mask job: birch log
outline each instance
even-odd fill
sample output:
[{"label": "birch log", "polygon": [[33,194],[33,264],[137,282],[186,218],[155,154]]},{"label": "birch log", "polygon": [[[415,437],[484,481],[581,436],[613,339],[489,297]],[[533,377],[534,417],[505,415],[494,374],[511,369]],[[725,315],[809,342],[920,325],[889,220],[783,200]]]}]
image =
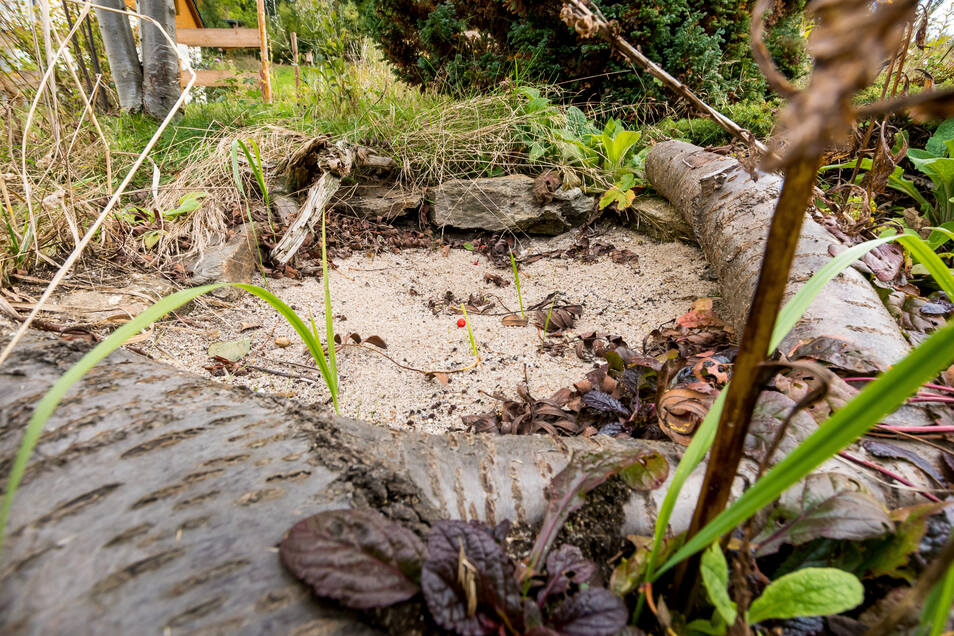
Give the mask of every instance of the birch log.
[{"label": "birch log", "polygon": [[[668,141],[655,145],[646,158],[646,174],[653,187],[674,204],[692,226],[697,239],[722,286],[727,317],[739,333],[749,309],[758,275],[768,230],[782,184],[782,176],[761,173],[756,182],[735,159],[707,152],[699,147],[681,141]],[[780,351],[789,352],[798,342],[822,336],[830,336],[850,342],[862,356],[879,369],[884,369],[904,357],[912,349],[871,285],[859,272],[850,267],[829,283],[781,345]],[[830,261],[829,248],[840,243],[814,220],[807,218],[804,222],[786,293],[787,300],[820,268]]]}]

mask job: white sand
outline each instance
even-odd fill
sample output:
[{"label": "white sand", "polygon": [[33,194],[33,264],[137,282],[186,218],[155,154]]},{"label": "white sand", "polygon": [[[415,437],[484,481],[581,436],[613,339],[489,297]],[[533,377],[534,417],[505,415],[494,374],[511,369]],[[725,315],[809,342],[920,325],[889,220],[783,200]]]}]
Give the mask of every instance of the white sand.
[{"label": "white sand", "polygon": [[[540,351],[540,339],[536,327],[504,327],[499,316],[471,315],[471,323],[482,361],[475,369],[451,375],[449,386],[400,368],[378,354],[348,346],[338,354],[341,413],[397,428],[436,432],[462,427],[460,416],[492,410],[498,403],[478,390],[512,396],[527,372],[531,394],[541,398],[581,378],[593,365],[578,359],[570,346],[559,358]],[[387,354],[407,365],[421,369],[454,369],[473,362],[466,329],[457,327],[458,316],[442,310],[435,317],[427,301],[440,301],[447,291],[464,300],[471,294],[495,294],[512,310],[519,308],[515,285],[499,288],[482,280],[486,271],[511,279],[510,270],[496,270],[485,257],[463,250],[451,250],[446,257],[439,251],[407,250],[399,254],[352,257],[337,261],[339,269],[329,276],[337,334],[379,335],[388,344]],[[700,250],[680,243],[658,243],[628,230],[614,228],[596,239],[637,253],[638,264],[614,264],[608,257],[590,265],[569,259],[543,259],[522,268],[521,285],[525,305],[536,303],[555,290],[568,302],[583,304],[584,312],[572,332],[598,331],[621,335],[635,347],[649,331],[687,311],[695,298],[717,295],[716,284],[703,278],[706,262]],[[191,312],[188,318],[199,326],[158,327],[152,343],[141,345],[159,359],[206,376],[207,346],[214,341],[252,337],[252,351],[244,363],[306,376],[309,372],[287,361],[313,366],[310,355],[292,329],[265,302],[245,295],[230,308]],[[254,371],[248,375],[220,379],[264,392],[288,395],[310,404],[330,400],[325,386]],[[323,336],[323,293],[320,279],[296,280],[269,281],[269,289],[306,318],[311,311]],[[528,254],[572,246],[572,235],[522,241]],[[280,335],[290,338],[293,345],[282,349],[273,343]],[[242,322],[262,324],[261,328],[238,333]],[[491,312],[505,311],[497,304]]]}]

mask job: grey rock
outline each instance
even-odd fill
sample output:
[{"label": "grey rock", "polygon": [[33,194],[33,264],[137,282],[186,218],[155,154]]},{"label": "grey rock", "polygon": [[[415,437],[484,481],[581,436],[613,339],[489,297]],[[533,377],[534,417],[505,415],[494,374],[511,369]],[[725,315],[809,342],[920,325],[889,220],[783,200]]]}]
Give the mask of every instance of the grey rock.
[{"label": "grey rock", "polygon": [[551,202],[541,205],[533,196],[534,179],[523,174],[502,177],[467,180],[454,180],[443,183],[434,191],[433,212],[433,222],[439,226],[450,226],[463,229],[481,229],[491,231],[518,231],[551,235],[562,233],[587,221],[594,209],[594,199],[585,195],[579,188],[555,191]]},{"label": "grey rock", "polygon": [[[257,269],[258,261],[258,251],[249,225],[245,224],[229,239],[223,243],[208,247],[195,263],[187,268],[192,277],[192,283],[197,285],[220,282],[231,282],[250,283]],[[239,295],[238,289],[226,288],[213,294],[222,298],[231,299]]]},{"label": "grey rock", "polygon": [[695,242],[694,233],[691,226],[671,203],[662,197],[651,196],[637,198],[629,208],[621,213],[630,228],[648,235],[658,240],[664,241],[681,240]]},{"label": "grey rock", "polygon": [[366,219],[381,219],[387,221],[393,220],[419,207],[423,199],[422,193],[404,190],[398,187],[384,186],[358,186],[353,195],[336,203],[336,208]]}]

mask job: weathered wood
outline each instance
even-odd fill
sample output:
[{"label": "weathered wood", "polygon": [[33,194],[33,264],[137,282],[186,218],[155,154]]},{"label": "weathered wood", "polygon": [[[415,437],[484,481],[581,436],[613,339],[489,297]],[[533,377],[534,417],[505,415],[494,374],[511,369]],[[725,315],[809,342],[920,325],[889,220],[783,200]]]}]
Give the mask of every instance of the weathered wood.
[{"label": "weathered wood", "polygon": [[[782,176],[761,173],[755,182],[737,160],[708,152],[694,145],[678,141],[667,141],[653,147],[646,159],[646,174],[655,189],[672,202],[692,225],[697,239],[721,283],[727,316],[740,333],[752,299],[768,230],[782,183]],[[912,349],[871,285],[859,272],[849,268],[828,284],[779,348],[786,352],[800,341],[822,336],[833,336],[850,342],[882,370],[904,357]],[[839,242],[811,218],[805,218],[785,297],[790,299],[816,271],[831,260],[828,249]]]},{"label": "weathered wood", "polygon": [[271,251],[272,258],[283,265],[290,261],[298,251],[306,238],[320,219],[325,208],[339,188],[341,179],[327,172],[310,188],[305,204],[302,207],[294,223],[289,228],[275,247]]},{"label": "weathered wood", "polygon": [[177,43],[190,46],[222,48],[226,49],[237,48],[259,48],[260,44],[259,32],[257,28],[179,28],[177,32]]},{"label": "weathered wood", "polygon": [[193,72],[197,75],[195,85],[209,87],[229,86],[233,84],[246,84],[254,86],[258,82],[259,74],[252,72],[237,72],[229,70],[182,70],[180,73],[180,85],[184,87],[189,81]]}]

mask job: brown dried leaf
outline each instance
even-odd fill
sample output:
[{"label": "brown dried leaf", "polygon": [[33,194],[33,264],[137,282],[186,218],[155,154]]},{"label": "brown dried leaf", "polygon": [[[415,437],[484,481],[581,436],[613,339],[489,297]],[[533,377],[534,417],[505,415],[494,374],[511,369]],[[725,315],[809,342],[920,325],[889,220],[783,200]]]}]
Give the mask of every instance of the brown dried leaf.
[{"label": "brown dried leaf", "polygon": [[379,336],[373,335],[363,340],[363,344],[369,344],[382,349],[387,349],[388,347],[384,340]]},{"label": "brown dried leaf", "polygon": [[658,412],[659,424],[664,433],[677,443],[688,446],[697,427],[702,421],[715,399],[714,395],[707,395],[701,392],[685,388],[675,388],[664,393],[658,402]]},{"label": "brown dried leaf", "polygon": [[502,322],[503,326],[511,327],[515,326],[520,327],[525,327],[528,323],[528,319],[524,317],[521,317],[516,314],[510,314],[502,318]]}]

